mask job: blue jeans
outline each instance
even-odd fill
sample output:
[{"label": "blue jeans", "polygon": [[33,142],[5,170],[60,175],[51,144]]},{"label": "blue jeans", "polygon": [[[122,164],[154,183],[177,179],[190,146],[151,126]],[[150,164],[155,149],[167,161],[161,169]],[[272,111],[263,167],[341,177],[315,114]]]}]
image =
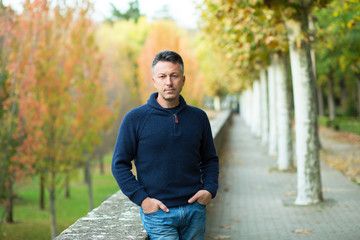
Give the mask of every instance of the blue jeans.
[{"label": "blue jeans", "polygon": [[204,239],[206,223],[206,206],[200,204],[196,202],[195,203],[173,208],[169,208],[170,211],[167,213],[160,209],[156,213],[145,214],[140,207],[141,218],[143,225],[151,240],[202,240]]}]

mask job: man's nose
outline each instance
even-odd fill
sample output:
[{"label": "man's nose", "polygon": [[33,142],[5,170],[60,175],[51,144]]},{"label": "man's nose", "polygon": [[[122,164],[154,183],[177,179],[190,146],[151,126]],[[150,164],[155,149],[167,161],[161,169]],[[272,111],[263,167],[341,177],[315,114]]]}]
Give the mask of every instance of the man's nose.
[{"label": "man's nose", "polygon": [[167,85],[171,85],[172,84],[171,77],[169,76],[167,76],[165,80],[165,84]]}]

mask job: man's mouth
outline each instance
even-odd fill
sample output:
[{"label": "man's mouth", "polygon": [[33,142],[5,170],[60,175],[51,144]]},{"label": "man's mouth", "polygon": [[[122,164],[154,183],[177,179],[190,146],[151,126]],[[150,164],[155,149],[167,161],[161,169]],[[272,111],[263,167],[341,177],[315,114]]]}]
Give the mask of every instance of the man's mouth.
[{"label": "man's mouth", "polygon": [[168,92],[172,92],[176,90],[174,89],[166,89],[163,91]]}]

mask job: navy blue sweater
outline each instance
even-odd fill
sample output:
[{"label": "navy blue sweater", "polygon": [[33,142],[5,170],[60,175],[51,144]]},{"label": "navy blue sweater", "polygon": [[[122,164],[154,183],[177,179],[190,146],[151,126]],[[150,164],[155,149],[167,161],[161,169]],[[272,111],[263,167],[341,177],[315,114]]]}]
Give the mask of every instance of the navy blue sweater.
[{"label": "navy blue sweater", "polygon": [[[162,108],[156,100],[158,93],[153,93],[146,104],[136,108],[127,113],[121,124],[112,161],[112,172],[121,190],[132,201],[140,206],[143,200],[147,197],[155,198],[161,201],[168,207],[174,207],[187,204],[188,200],[198,191],[202,189],[208,190],[215,198],[218,186],[219,161],[215,148],[208,118],[205,112],[197,108],[187,105],[184,99],[180,95],[180,105],[173,109]],[[137,173],[137,180],[131,171],[131,160],[134,160]]]}]

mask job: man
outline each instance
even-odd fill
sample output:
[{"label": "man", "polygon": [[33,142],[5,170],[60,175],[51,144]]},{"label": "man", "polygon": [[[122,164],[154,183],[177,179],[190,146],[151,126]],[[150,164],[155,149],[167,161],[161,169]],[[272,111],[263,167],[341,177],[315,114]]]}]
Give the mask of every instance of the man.
[{"label": "man", "polygon": [[[206,205],[216,194],[218,186],[219,160],[215,149],[209,122],[205,112],[197,108],[187,105],[180,93],[185,83],[184,68],[183,60],[179,54],[166,50],[157,54],[152,63],[152,81],[158,92],[152,94],[146,104],[130,111],[124,118],[121,124],[115,147],[112,163],[112,172],[121,190],[131,201],[140,206],[141,219],[145,229],[151,239],[170,239],[197,240],[204,239],[206,220]],[[137,173],[137,180],[131,172],[133,158],[134,159]]]}]

